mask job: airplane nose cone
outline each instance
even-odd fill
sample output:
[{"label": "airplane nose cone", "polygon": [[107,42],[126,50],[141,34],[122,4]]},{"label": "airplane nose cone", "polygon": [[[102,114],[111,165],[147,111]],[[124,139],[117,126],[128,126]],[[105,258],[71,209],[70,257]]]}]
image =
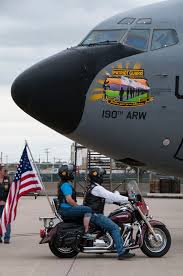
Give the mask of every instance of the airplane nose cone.
[{"label": "airplane nose cone", "polygon": [[86,94],[92,78],[94,77],[87,70],[87,55],[84,56],[79,50],[74,49],[64,51],[33,66],[21,74],[14,82],[11,89],[12,97],[18,106],[33,117],[38,120],[59,132],[65,134],[70,133],[76,129],[81,119],[85,102],[85,94]]},{"label": "airplane nose cone", "polygon": [[84,109],[86,94],[97,73],[110,63],[129,56],[139,53],[139,51],[134,49],[128,48],[120,44],[112,45],[96,47],[77,47],[66,50],[43,61],[33,66],[21,74],[14,82],[12,86],[12,97],[18,106],[30,115],[44,124],[61,133],[66,135],[72,133],[78,126],[82,117]]}]

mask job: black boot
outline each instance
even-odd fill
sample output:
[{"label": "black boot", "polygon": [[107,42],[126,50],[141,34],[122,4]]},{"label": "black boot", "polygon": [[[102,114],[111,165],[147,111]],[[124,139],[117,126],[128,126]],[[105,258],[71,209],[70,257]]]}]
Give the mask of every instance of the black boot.
[{"label": "black boot", "polygon": [[126,253],[125,253],[119,256],[118,255],[118,260],[124,260],[125,259],[134,257],[136,255],[133,253],[128,253],[130,252]]},{"label": "black boot", "polygon": [[10,240],[4,240],[4,244],[9,244],[10,242]]}]

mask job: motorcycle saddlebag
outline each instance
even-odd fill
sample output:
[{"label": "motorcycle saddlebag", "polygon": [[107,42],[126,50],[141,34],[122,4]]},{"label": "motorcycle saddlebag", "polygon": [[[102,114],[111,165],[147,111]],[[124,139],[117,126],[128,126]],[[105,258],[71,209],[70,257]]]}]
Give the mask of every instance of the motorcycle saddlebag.
[{"label": "motorcycle saddlebag", "polygon": [[56,234],[55,238],[55,242],[59,245],[70,247],[74,247],[78,244],[79,244],[82,238],[84,230],[83,226],[79,224],[73,223],[59,223]]}]

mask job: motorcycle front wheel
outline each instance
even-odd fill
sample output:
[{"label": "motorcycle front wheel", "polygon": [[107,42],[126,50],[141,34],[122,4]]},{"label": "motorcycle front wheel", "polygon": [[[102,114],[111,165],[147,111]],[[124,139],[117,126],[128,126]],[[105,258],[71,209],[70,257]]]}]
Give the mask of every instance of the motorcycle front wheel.
[{"label": "motorcycle front wheel", "polygon": [[158,241],[156,241],[153,235],[147,230],[144,236],[143,244],[141,248],[142,252],[149,257],[161,257],[165,255],[169,250],[171,245],[171,238],[170,234],[168,230],[165,226],[161,225],[157,225],[153,226],[153,229],[157,235]]},{"label": "motorcycle front wheel", "polygon": [[61,258],[71,258],[75,257],[78,253],[79,252],[73,249],[74,248],[64,247],[57,247],[56,243],[54,241],[50,241],[52,242],[49,242],[49,247],[51,251],[56,257]]}]

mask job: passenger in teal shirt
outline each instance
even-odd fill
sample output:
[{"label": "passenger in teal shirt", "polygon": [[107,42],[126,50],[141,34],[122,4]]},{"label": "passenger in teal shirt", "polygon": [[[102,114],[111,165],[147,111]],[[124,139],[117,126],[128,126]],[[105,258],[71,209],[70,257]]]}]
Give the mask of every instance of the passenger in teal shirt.
[{"label": "passenger in teal shirt", "polygon": [[[72,184],[68,182],[66,182],[62,184],[60,188],[65,197],[69,195],[72,195],[72,189],[73,191]],[[61,203],[60,206],[62,208],[67,208],[72,207],[72,205],[68,203],[67,202],[66,200],[65,202]]]},{"label": "passenger in teal shirt", "polygon": [[78,205],[77,203],[76,196],[76,192],[72,185],[73,173],[73,169],[71,169],[66,165],[64,165],[60,167],[58,172],[61,179],[61,183],[59,184],[58,191],[58,195],[60,207],[59,212],[63,218],[63,220],[76,220],[83,219],[84,229],[85,229],[85,233],[87,233],[89,229],[89,225],[92,214],[92,210],[90,207],[82,205]]}]

